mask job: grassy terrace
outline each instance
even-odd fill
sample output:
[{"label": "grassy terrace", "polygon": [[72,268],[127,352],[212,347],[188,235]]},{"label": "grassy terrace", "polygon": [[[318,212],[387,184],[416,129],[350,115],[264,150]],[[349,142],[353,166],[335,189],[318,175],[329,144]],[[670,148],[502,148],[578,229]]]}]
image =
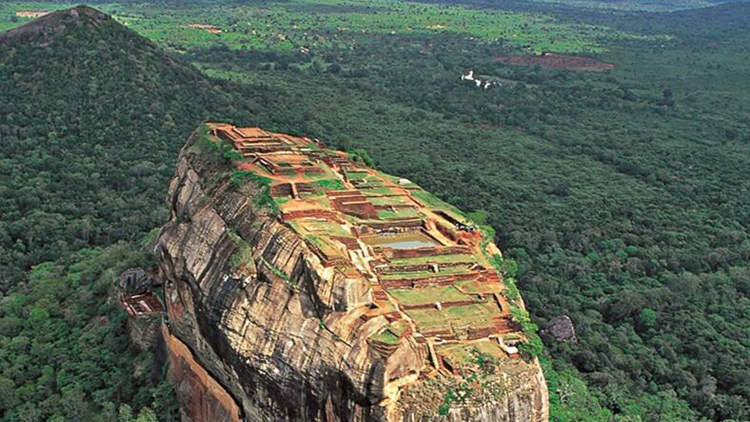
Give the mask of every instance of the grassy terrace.
[{"label": "grassy terrace", "polygon": [[334,179],[338,176],[331,169],[326,166],[318,163],[315,167],[322,169],[324,171],[321,173],[305,173],[301,176],[305,179],[311,182],[316,181],[323,179]]},{"label": "grassy terrace", "polygon": [[445,329],[452,326],[457,327],[465,327],[470,325],[476,328],[487,327],[490,323],[491,317],[498,314],[497,306],[490,303],[482,303],[445,308],[441,311],[434,308],[410,310],[406,311],[409,316],[414,319],[420,329],[425,330]]},{"label": "grassy terrace", "polygon": [[345,174],[348,180],[367,180],[370,175],[368,172],[362,171],[345,171]]},{"label": "grassy terrace", "polygon": [[486,283],[482,283],[475,280],[464,280],[456,282],[456,285],[459,289],[467,293],[493,293],[497,290],[492,288]]},{"label": "grassy terrace", "polygon": [[394,345],[399,343],[399,337],[395,334],[389,330],[386,330],[381,333],[370,337],[372,339],[376,341],[388,344]]},{"label": "grassy terrace", "polygon": [[384,197],[373,197],[369,199],[372,204],[378,206],[388,206],[392,205],[396,206],[401,205],[412,205],[415,203],[406,196],[386,196]]},{"label": "grassy terrace", "polygon": [[402,334],[410,328],[408,323],[403,320],[401,320],[389,325],[389,330],[395,334],[400,337]]},{"label": "grassy terrace", "polygon": [[454,287],[449,286],[443,287],[430,287],[410,289],[394,289],[388,290],[388,293],[396,299],[400,304],[408,306],[416,305],[433,304],[437,302],[450,302],[471,300],[471,297],[462,293]]},{"label": "grassy terrace", "polygon": [[376,196],[385,195],[393,195],[398,193],[392,189],[388,187],[376,187],[378,188],[366,189],[362,189],[361,192],[364,196],[371,196],[378,195]]},{"label": "grassy terrace", "polygon": [[460,216],[466,217],[462,211],[455,207],[441,200],[437,197],[430,193],[422,189],[418,189],[411,192],[413,196],[422,202],[426,206],[432,209],[447,210],[452,212]]},{"label": "grassy terrace", "polygon": [[440,353],[444,353],[450,359],[454,362],[460,362],[467,363],[476,361],[478,352],[484,355],[488,355],[498,359],[507,359],[506,355],[490,340],[481,340],[483,341],[474,342],[470,344],[460,344],[448,346],[444,346],[439,349]]},{"label": "grassy terrace", "polygon": [[320,190],[322,192],[330,190],[344,190],[345,186],[342,180],[338,179],[325,179],[323,180],[319,180],[313,183],[316,189]]},{"label": "grassy terrace", "polygon": [[379,303],[379,310],[384,314],[385,314],[396,311],[396,309],[394,305],[389,301],[383,301]]},{"label": "grassy terrace", "polygon": [[380,219],[385,220],[390,220],[411,219],[420,218],[423,216],[416,209],[412,208],[396,208],[395,211],[387,210],[378,210],[378,215]]},{"label": "grassy terrace", "polygon": [[296,221],[289,222],[289,225],[307,241],[313,244],[329,257],[344,257],[341,253],[335,242],[331,238],[332,236],[345,237],[354,237],[349,232],[339,225],[335,223],[327,221],[310,220],[306,220],[304,224],[300,224],[300,222]]},{"label": "grassy terrace", "polygon": [[385,185],[382,180],[372,175],[368,175],[367,177],[363,178],[354,178],[356,179],[349,178],[350,180],[354,180],[358,182],[357,187],[369,190],[378,188],[385,187]]},{"label": "grassy terrace", "polygon": [[470,272],[468,266],[451,266],[449,267],[440,268],[439,272],[435,272],[427,270],[421,271],[409,271],[385,274],[381,274],[380,278],[384,280],[413,279],[435,277],[458,274],[464,274]]},{"label": "grassy terrace", "polygon": [[368,190],[386,187],[384,184],[379,181],[367,180],[366,179],[365,183],[362,183],[357,186],[359,188]]},{"label": "grassy terrace", "polygon": [[[458,220],[466,219],[461,212],[420,189],[412,190],[386,186],[392,178],[387,179],[379,173],[360,171],[346,171],[346,179],[358,182],[349,188],[367,196],[378,209],[378,220],[362,220],[356,212],[347,213],[334,208],[325,190],[348,190],[343,181],[328,173],[331,169],[325,168],[321,177],[306,177],[305,181],[308,185],[297,191],[315,191],[298,200],[283,199],[281,211],[290,215],[297,211],[316,211],[335,214],[353,225],[341,224],[327,218],[305,218],[291,219],[288,223],[325,262],[347,278],[363,277],[363,272],[358,262],[356,266],[342,243],[348,248],[358,249],[362,244],[348,241],[357,238],[363,243],[372,246],[377,266],[388,256],[379,247],[396,249],[434,247],[437,254],[446,245],[455,246],[444,250],[468,252],[404,259],[396,259],[389,263],[387,272],[379,274],[379,280],[367,280],[373,284],[380,281],[379,289],[386,289],[389,301],[377,294],[377,306],[370,308],[368,314],[375,316],[399,312],[405,320],[387,325],[369,338],[380,347],[397,345],[405,332],[414,328],[409,318],[416,324],[416,331],[428,336],[442,335],[446,337],[462,338],[473,329],[487,329],[485,333],[492,332],[493,318],[503,313],[494,300],[485,301],[477,294],[503,290],[499,285],[462,284],[465,290],[450,280],[453,276],[476,277],[475,264],[484,264],[481,254],[457,247],[460,243],[443,239],[433,224],[427,224],[421,230],[391,233],[375,233],[357,230],[357,226],[370,224],[374,227],[397,226],[397,220],[418,222],[434,218],[428,208],[448,212]],[[384,284],[392,280],[406,280],[406,286],[416,279],[445,280],[448,285],[387,289]],[[299,175],[275,177],[276,183],[298,183]],[[468,235],[462,238],[469,247],[476,248],[481,237]],[[303,161],[298,157],[291,157],[290,162]],[[414,191],[420,199],[409,197]],[[448,303],[465,303],[447,307]],[[404,309],[411,307],[425,307],[422,309]]]},{"label": "grassy terrace", "polygon": [[442,255],[423,257],[394,259],[389,263],[393,266],[397,266],[418,265],[432,263],[475,263],[476,259],[473,254],[451,254],[447,255]]},{"label": "grassy terrace", "polygon": [[332,222],[320,220],[306,220],[303,227],[299,230],[300,227],[298,223],[294,227],[299,231],[304,232],[306,231],[314,235],[348,237],[353,237],[351,233],[338,224]]},{"label": "grassy terrace", "polygon": [[[375,170],[375,173],[382,179],[389,181],[393,183],[398,183],[402,180],[405,180],[401,177],[388,174]],[[411,182],[406,186],[410,185],[413,186],[417,186],[412,182]]]}]

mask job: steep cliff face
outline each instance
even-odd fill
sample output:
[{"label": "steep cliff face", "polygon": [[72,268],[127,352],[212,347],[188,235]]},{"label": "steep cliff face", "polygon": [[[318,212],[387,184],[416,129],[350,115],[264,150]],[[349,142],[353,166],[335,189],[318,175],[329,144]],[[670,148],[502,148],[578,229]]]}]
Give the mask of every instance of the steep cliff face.
[{"label": "steep cliff face", "polygon": [[424,382],[432,353],[426,344],[407,334],[384,354],[373,347],[372,338],[390,323],[384,316],[367,316],[374,306],[372,288],[367,279],[352,277],[324,263],[307,242],[279,217],[258,203],[264,188],[250,180],[237,180],[237,174],[199,144],[195,137],[183,148],[168,196],[172,219],[163,227],[156,250],[165,285],[168,319],[164,332],[170,352],[170,380],[175,384],[186,416],[196,422],[223,420],[328,422],[361,421],[522,421],[547,421],[547,391],[538,363],[507,359],[492,378],[493,394],[473,403],[471,399],[440,412],[422,406],[449,385],[433,378]]},{"label": "steep cliff face", "polygon": [[181,412],[184,419],[200,421],[215,421],[240,422],[241,411],[233,398],[196,360],[189,348],[163,326],[162,334],[168,355],[169,365],[167,379],[173,386],[181,402]]}]

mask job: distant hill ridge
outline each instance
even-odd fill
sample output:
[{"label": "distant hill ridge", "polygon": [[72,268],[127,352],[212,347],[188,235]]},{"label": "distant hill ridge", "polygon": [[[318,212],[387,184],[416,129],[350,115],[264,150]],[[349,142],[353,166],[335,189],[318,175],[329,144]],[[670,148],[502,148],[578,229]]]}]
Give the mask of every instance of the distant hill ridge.
[{"label": "distant hill ridge", "polygon": [[0,190],[0,291],[20,280],[31,266],[44,261],[55,260],[73,251],[136,237],[163,222],[166,216],[162,201],[167,181],[173,172],[174,157],[186,136],[205,119],[222,119],[239,123],[258,112],[254,90],[211,79],[192,66],[171,55],[106,14],[87,6],[78,6],[46,15],[18,28],[0,34],[0,145],[0,171],[5,189]]},{"label": "distant hill ridge", "polygon": [[39,34],[47,36],[52,36],[63,31],[71,25],[87,25],[93,28],[100,27],[102,22],[114,20],[108,15],[91,7],[82,5],[67,9],[53,12],[32,21],[19,27],[0,33],[0,44],[10,39],[27,39]]}]

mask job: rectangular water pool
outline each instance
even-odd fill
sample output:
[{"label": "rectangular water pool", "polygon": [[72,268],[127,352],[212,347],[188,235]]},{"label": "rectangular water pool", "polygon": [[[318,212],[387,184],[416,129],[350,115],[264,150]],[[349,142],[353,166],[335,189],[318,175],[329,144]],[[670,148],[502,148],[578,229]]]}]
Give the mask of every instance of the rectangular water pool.
[{"label": "rectangular water pool", "polygon": [[440,246],[432,237],[420,232],[416,232],[412,233],[391,235],[383,235],[367,237],[362,239],[363,242],[371,246],[378,246],[396,249],[410,249]]}]

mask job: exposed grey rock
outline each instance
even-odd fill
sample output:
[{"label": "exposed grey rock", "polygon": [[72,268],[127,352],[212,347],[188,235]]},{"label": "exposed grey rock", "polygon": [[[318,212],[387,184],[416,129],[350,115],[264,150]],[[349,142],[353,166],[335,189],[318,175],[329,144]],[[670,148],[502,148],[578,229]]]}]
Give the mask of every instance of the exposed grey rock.
[{"label": "exposed grey rock", "polygon": [[573,324],[570,318],[566,315],[561,315],[550,320],[545,329],[541,331],[542,336],[547,339],[552,339],[558,342],[569,342],[575,344],[578,342]]},{"label": "exposed grey rock", "polygon": [[138,267],[128,269],[121,273],[118,279],[118,286],[121,293],[126,296],[140,294],[150,291],[153,284],[153,279],[152,275],[143,269]]}]

